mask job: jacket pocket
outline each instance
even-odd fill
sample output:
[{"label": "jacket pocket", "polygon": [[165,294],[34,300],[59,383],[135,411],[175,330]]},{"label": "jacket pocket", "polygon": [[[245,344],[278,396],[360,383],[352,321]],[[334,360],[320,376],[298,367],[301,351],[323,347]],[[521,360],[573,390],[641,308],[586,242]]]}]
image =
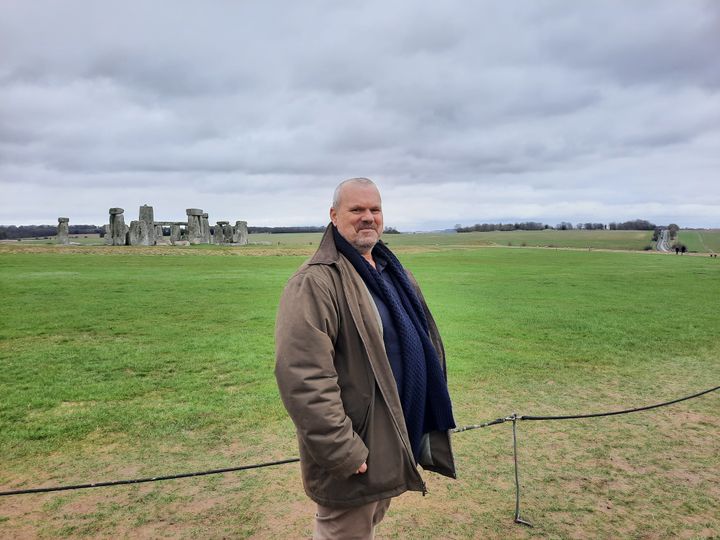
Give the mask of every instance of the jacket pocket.
[{"label": "jacket pocket", "polygon": [[342,391],[342,398],[346,414],[350,419],[354,430],[366,444],[365,436],[368,424],[373,413],[373,406],[375,399],[375,393],[373,389],[370,393],[357,391],[356,389],[347,389]]},{"label": "jacket pocket", "polygon": [[311,498],[323,505],[341,507],[356,506],[380,498],[394,496],[408,489],[422,491],[423,487],[422,480],[395,427],[388,408],[378,391],[374,394],[371,402],[361,411],[357,408],[357,424],[353,423],[353,427],[368,449],[367,464],[368,468],[365,474],[354,474],[346,478],[340,478],[329,475],[316,464],[310,461],[304,463],[305,470],[306,490]]},{"label": "jacket pocket", "polygon": [[372,399],[367,406],[364,414],[360,420],[357,423],[353,422],[353,427],[355,431],[360,437],[367,446],[367,442],[366,438],[369,420],[371,416],[373,407]]},{"label": "jacket pocket", "polygon": [[359,434],[368,448],[367,472],[356,477],[357,481],[380,492],[394,489],[404,485],[409,489],[414,489],[419,476],[410,456],[406,450],[392,420],[389,409],[378,392],[374,397],[372,406],[369,412],[367,422]]}]

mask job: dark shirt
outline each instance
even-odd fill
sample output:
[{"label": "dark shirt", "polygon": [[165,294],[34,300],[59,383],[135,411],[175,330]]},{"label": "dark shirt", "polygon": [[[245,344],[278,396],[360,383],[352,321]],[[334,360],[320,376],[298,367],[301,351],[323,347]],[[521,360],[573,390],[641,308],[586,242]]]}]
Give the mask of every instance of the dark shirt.
[{"label": "dark shirt", "polygon": [[[369,288],[371,294],[374,300],[381,318],[383,329],[383,339],[385,348],[396,383],[398,388],[402,388],[403,368],[400,344],[400,340],[393,322],[391,314],[383,300]],[[386,260],[374,254],[376,269],[387,286],[397,294],[397,289],[389,273],[385,271],[387,264]]]}]

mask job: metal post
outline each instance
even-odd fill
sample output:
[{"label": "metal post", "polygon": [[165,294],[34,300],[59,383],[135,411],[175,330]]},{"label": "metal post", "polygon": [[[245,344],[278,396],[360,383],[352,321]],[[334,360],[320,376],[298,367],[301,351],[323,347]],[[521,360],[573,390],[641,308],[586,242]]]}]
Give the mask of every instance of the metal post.
[{"label": "metal post", "polygon": [[513,443],[514,455],[514,467],[515,473],[516,495],[516,501],[514,523],[525,525],[532,528],[534,526],[520,517],[520,489],[518,463],[517,440],[516,430],[517,414],[515,413],[511,416],[512,422]]}]

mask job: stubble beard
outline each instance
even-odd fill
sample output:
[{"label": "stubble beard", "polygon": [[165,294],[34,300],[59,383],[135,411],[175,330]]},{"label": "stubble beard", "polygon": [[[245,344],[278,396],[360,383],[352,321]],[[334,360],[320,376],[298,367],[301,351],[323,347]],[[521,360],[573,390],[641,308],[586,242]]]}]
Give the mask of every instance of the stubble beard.
[{"label": "stubble beard", "polygon": [[[379,240],[379,236],[375,228],[367,228],[365,229],[361,229],[358,231],[358,235],[355,239],[351,244],[359,253],[364,254],[368,253],[372,250]],[[359,234],[364,230],[372,230],[376,235],[365,237],[363,237]]]}]

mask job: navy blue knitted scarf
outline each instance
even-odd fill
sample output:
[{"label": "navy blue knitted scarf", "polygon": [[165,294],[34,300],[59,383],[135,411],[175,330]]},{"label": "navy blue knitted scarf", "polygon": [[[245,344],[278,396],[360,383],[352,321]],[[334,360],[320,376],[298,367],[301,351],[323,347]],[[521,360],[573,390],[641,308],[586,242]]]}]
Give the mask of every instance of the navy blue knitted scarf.
[{"label": "navy blue knitted scarf", "polygon": [[428,325],[424,311],[413,286],[400,262],[385,244],[377,243],[372,252],[387,261],[385,271],[389,273],[396,290],[388,286],[380,275],[360,253],[345,240],[333,225],[333,233],[336,247],[351,263],[370,290],[384,301],[393,320],[400,342],[403,370],[403,375],[397,385],[406,425],[415,459],[419,458],[423,434],[433,431],[445,431],[455,427],[450,399],[444,374],[436,351],[429,337]]}]

